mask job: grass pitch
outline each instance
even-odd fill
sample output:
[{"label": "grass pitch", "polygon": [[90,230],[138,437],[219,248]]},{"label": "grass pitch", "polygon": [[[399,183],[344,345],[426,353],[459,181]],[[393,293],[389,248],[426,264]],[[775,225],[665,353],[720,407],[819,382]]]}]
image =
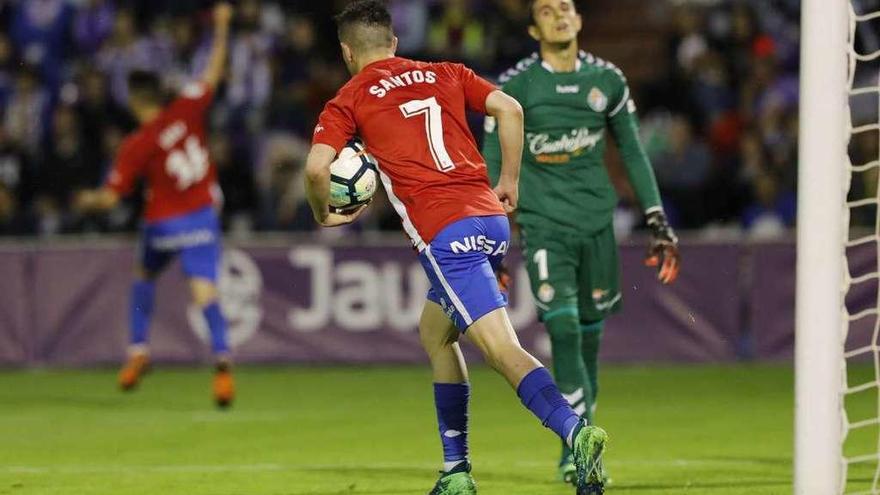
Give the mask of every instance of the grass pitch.
[{"label": "grass pitch", "polygon": [[[230,411],[216,411],[209,396],[210,370],[156,369],[134,394],[117,392],[114,371],[0,372],[0,495],[104,495],[186,495],[425,494],[435,482],[440,456],[428,368],[238,368],[239,399]],[[609,494],[790,494],[793,376],[788,366],[603,368],[598,420],[609,432],[611,441],[606,462],[614,481]],[[481,494],[571,494],[574,490],[554,481],[559,442],[521,407],[514,392],[488,369],[472,371],[471,443],[474,473]]]}]

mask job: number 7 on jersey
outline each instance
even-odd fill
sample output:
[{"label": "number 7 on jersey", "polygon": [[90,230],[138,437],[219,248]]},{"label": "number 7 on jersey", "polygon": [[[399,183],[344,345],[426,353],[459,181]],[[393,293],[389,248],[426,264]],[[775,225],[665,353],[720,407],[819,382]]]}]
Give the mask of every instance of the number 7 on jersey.
[{"label": "number 7 on jersey", "polygon": [[448,172],[454,169],[455,165],[446,150],[443,136],[442,115],[442,109],[434,96],[423,100],[412,100],[398,106],[406,119],[421,115],[425,115],[425,128],[429,147],[431,154],[438,169],[443,172]]}]

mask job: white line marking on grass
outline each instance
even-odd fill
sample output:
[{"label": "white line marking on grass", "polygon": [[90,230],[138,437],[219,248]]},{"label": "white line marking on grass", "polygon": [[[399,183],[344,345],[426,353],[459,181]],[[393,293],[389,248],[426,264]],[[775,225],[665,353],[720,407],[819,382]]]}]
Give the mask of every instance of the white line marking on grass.
[{"label": "white line marking on grass", "polygon": [[[292,414],[286,413],[260,413],[185,411],[136,411],[124,412],[119,411],[106,413],[99,417],[95,416],[84,420],[84,422],[104,425],[109,424],[129,424],[133,422],[155,424],[159,424],[171,421],[183,422],[228,424],[237,423],[260,423],[285,422],[290,420]],[[15,424],[44,423],[46,418],[39,416],[25,416],[15,417],[0,415],[0,424],[5,426]]]},{"label": "white line marking on grass", "polygon": [[[766,461],[759,459],[616,459],[610,458],[606,460],[606,464],[613,466],[647,466],[670,467],[679,467],[683,468],[704,466],[708,467],[729,466],[738,466],[745,467],[747,466],[766,465]],[[505,463],[489,461],[490,462],[479,461],[479,465],[499,465],[503,464],[527,468],[536,467],[542,467],[553,464],[551,462],[531,461],[518,461],[510,463]],[[790,460],[780,459],[780,463],[791,462]]]},{"label": "white line marking on grass", "polygon": [[[292,464],[265,463],[251,464],[183,465],[68,465],[46,466],[0,465],[0,473],[21,474],[101,474],[146,473],[200,473],[245,472],[252,473],[286,471],[355,470],[398,469],[422,469],[431,470],[437,467],[436,463],[314,463]],[[762,460],[736,459],[727,460],[721,459],[622,459],[620,460],[609,460],[608,464],[615,466],[650,466],[682,468],[732,466],[746,467],[765,464]],[[515,467],[530,468],[552,466],[554,462],[520,461],[511,463],[487,460],[478,461],[480,466],[489,468],[498,467]]]},{"label": "white line marking on grass", "polygon": [[261,422],[282,421],[290,418],[290,414],[284,413],[275,413],[271,412],[259,413],[247,413],[225,412],[218,411],[214,412],[197,412],[192,414],[191,419],[195,422],[216,422],[220,423],[237,422]]},{"label": "white line marking on grass", "polygon": [[0,472],[27,474],[119,474],[142,473],[210,473],[234,471],[239,472],[262,472],[279,471],[287,468],[278,464],[243,464],[239,465],[120,465],[116,466],[110,465],[77,465],[55,466],[0,466]]},{"label": "white line marking on grass", "polygon": [[5,467],[5,471],[14,474],[41,474],[46,472],[46,468],[41,468],[21,466],[9,466]]}]

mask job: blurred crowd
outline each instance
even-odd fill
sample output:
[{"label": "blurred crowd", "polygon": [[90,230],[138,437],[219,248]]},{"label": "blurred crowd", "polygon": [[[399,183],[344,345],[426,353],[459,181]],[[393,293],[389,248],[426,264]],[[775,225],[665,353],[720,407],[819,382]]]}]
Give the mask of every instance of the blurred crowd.
[{"label": "blurred crowd", "polygon": [[708,7],[683,5],[673,10],[669,32],[667,77],[639,89],[647,108],[643,117],[643,134],[654,165],[667,210],[674,224],[682,228],[740,228],[757,237],[776,237],[795,224],[796,204],[799,68],[799,1],[775,1],[736,2]]},{"label": "blurred crowd", "polygon": [[[137,225],[140,202],[136,196],[111,215],[83,216],[69,206],[77,190],[100,184],[124,135],[135,127],[126,109],[126,75],[133,69],[157,70],[171,89],[200,73],[210,42],[209,0],[0,0],[0,188],[0,234],[13,235],[129,231]],[[642,132],[673,224],[682,229],[732,228],[765,237],[777,236],[795,224],[798,115],[799,0],[670,2],[663,10],[666,55],[660,77],[630,81],[642,115]],[[346,0],[319,2],[242,0],[237,3],[227,75],[211,113],[211,148],[225,196],[224,225],[232,233],[272,230],[309,230],[314,228],[302,189],[301,171],[314,122],[323,105],[349,77],[339,57],[332,16]],[[528,16],[522,0],[390,0],[402,56],[463,61],[491,79],[537,47],[525,32]],[[399,222],[381,197],[357,228],[372,230],[397,230]],[[594,0],[581,7],[584,14],[599,17],[615,2]],[[624,213],[631,199],[623,187]],[[613,61],[615,53],[596,53]],[[479,139],[480,120],[473,121]],[[635,217],[624,225],[639,225]]]}]

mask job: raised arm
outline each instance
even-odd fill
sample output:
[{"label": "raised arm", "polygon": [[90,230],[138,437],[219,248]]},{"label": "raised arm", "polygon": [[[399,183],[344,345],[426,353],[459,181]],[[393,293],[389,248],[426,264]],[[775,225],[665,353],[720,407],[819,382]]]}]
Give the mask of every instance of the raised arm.
[{"label": "raised arm", "polygon": [[518,202],[518,184],[522,157],[524,125],[523,112],[521,105],[513,98],[500,90],[495,90],[489,94],[486,100],[486,108],[487,114],[494,118],[497,126],[497,133],[501,155],[501,166],[495,191],[508,213],[516,209]]},{"label": "raised arm", "polygon": [[207,64],[201,76],[200,80],[205,84],[213,88],[217,86],[222,77],[226,61],[230,22],[233,14],[233,10],[230,4],[225,2],[221,2],[215,5],[213,12],[214,30],[212,45]]}]

